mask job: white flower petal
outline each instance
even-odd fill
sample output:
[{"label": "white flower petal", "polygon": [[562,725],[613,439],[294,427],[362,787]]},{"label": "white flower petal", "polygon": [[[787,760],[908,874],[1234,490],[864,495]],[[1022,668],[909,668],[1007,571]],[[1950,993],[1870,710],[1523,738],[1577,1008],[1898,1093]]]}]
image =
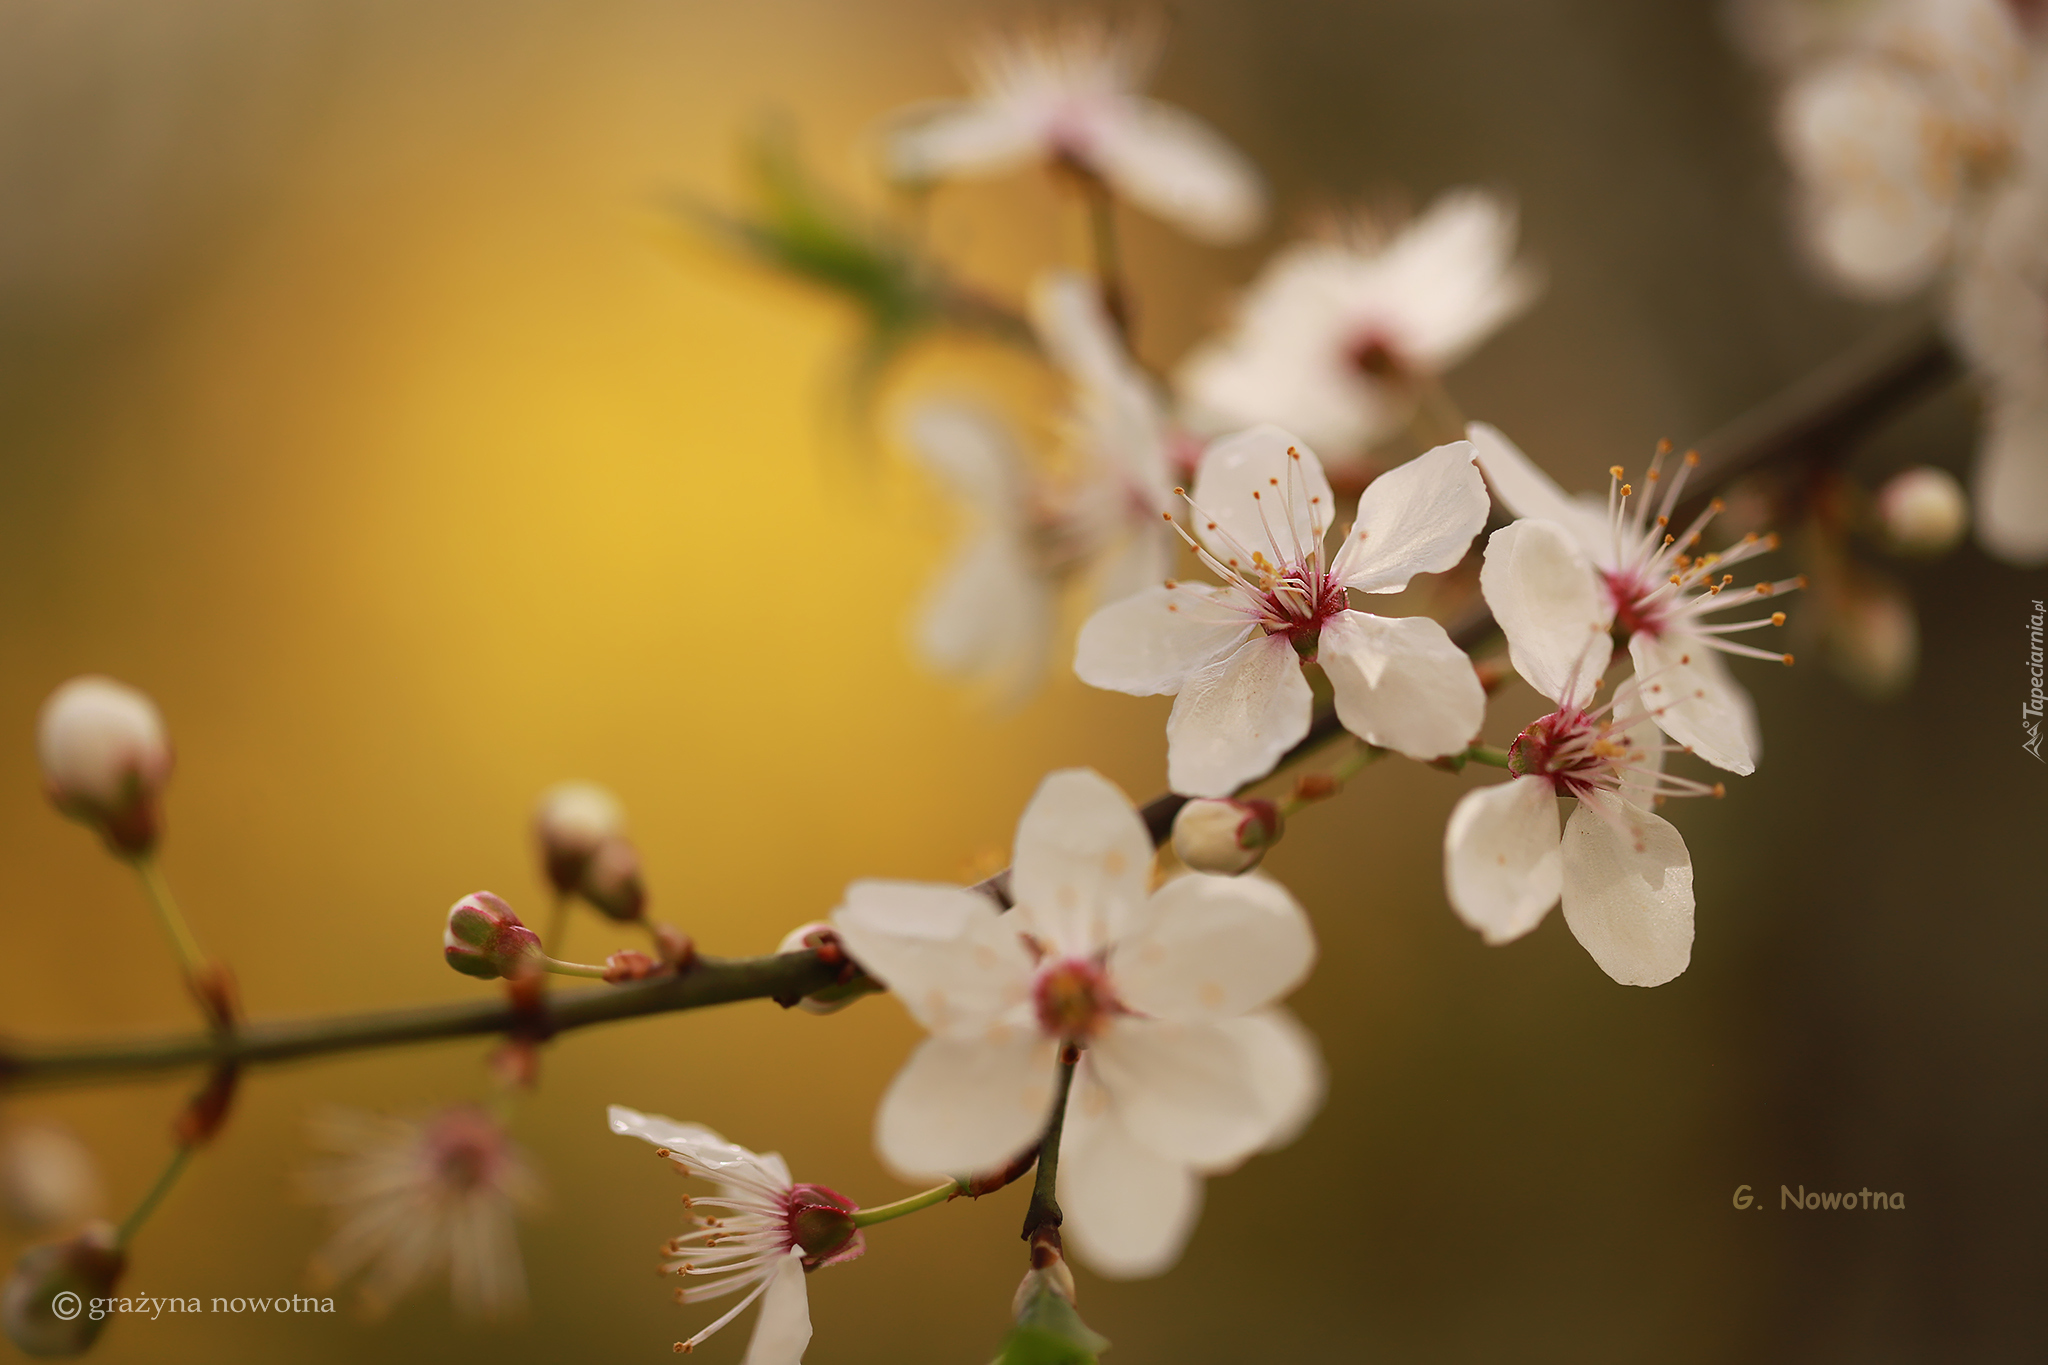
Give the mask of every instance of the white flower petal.
[{"label": "white flower petal", "polygon": [[1537,518],[1557,523],[1571,533],[1595,565],[1612,568],[1617,554],[1609,518],[1597,506],[1572,498],[1501,432],[1485,422],[1469,423],[1466,433],[1474,445],[1478,465],[1501,504],[1516,518]]},{"label": "white flower petal", "polygon": [[1206,124],[1186,112],[1154,100],[1133,98],[1120,102],[1116,117],[1100,121],[1087,152],[1089,161],[1118,190],[1135,203],[1202,240],[1228,245],[1251,236],[1264,224],[1267,194],[1254,165]]},{"label": "white flower petal", "polygon": [[1074,667],[1077,677],[1091,686],[1138,695],[1170,694],[1179,691],[1190,676],[1232,655],[1254,629],[1249,619],[1223,590],[1201,583],[1176,582],[1170,586],[1155,585],[1094,612],[1079,633]]},{"label": "white flower petal", "polygon": [[1227,657],[1187,677],[1167,721],[1169,787],[1177,793],[1195,796],[1223,796],[1271,771],[1281,756],[1305,736],[1311,723],[1313,698],[1295,650],[1284,636],[1257,635]]},{"label": "white flower petal", "polygon": [[1021,541],[1004,527],[983,527],[970,532],[957,555],[934,579],[916,623],[916,639],[920,655],[936,671],[957,677],[991,680],[1021,692],[1042,678],[1053,629],[1054,585],[1039,572]]},{"label": "white flower petal", "polygon": [[617,1104],[607,1107],[608,1128],[615,1134],[638,1137],[652,1144],[682,1154],[690,1163],[717,1178],[787,1188],[792,1182],[786,1165],[777,1154],[758,1154],[729,1141],[702,1125],[678,1122],[662,1116],[645,1114]]},{"label": "white flower petal", "polygon": [[1222,1023],[1178,1023],[1124,1016],[1091,1044],[1088,1055],[1115,1111],[1135,1140],[1161,1155],[1202,1167],[1224,1166],[1241,1160],[1264,1144],[1271,1129],[1253,1073],[1254,1057]]},{"label": "white flower petal", "polygon": [[1436,621],[1423,617],[1385,618],[1348,610],[1339,614],[1322,628],[1317,658],[1332,682],[1337,716],[1350,733],[1420,761],[1464,750],[1479,730],[1484,720],[1485,693],[1469,660]]},{"label": "white flower petal", "polygon": [[919,404],[909,412],[902,426],[902,440],[920,464],[983,515],[1006,523],[1019,520],[1023,503],[1026,464],[1011,427],[992,410],[970,401],[936,400]]},{"label": "white flower petal", "polygon": [[1446,826],[1444,860],[1448,898],[1455,912],[1490,944],[1507,943],[1533,930],[1560,897],[1562,865],[1556,796],[1550,784],[1541,778],[1527,777],[1469,791],[1457,804]]},{"label": "white flower petal", "polygon": [[2031,568],[2048,560],[2048,393],[2034,396],[1995,396],[1987,413],[1986,428],[1973,482],[1973,499],[1978,540],[1987,553],[2010,564]]},{"label": "white flower petal", "polygon": [[1582,707],[1590,700],[1613,652],[1608,630],[1612,607],[1581,547],[1566,528],[1547,520],[1523,519],[1495,532],[1488,541],[1480,577],[1482,595],[1508,641],[1510,660],[1517,673],[1542,695],[1570,707]]},{"label": "white flower petal", "polygon": [[1274,1151],[1291,1143],[1321,1107],[1327,1091],[1327,1074],[1315,1037],[1286,1009],[1275,1007],[1223,1022],[1219,1025],[1234,1038],[1252,1059],[1252,1074],[1269,1132],[1259,1150]]},{"label": "white flower petal", "polygon": [[1731,676],[1718,653],[1697,638],[1673,632],[1657,638],[1639,632],[1630,637],[1629,647],[1643,701],[1664,733],[1709,763],[1742,776],[1753,772],[1761,747],[1754,707],[1746,691]]},{"label": "white flower petal", "polygon": [[876,1148],[888,1166],[905,1177],[964,1175],[1001,1167],[1037,1140],[1047,1121],[1054,1092],[1059,1044],[1031,1028],[993,1028],[974,1041],[937,1037],[928,1038],[906,1063],[883,1098],[876,1117]]},{"label": "white flower petal", "polygon": [[1056,1195],[1065,1218],[1061,1232],[1076,1255],[1094,1271],[1119,1280],[1162,1274],[1178,1260],[1199,1216],[1204,1182],[1187,1164],[1155,1154],[1130,1137],[1090,1075],[1090,1061],[1085,1056],[1076,1076],[1063,1139]]},{"label": "white flower petal", "polygon": [[917,1021],[933,1033],[972,1037],[1029,999],[1033,960],[1019,939],[1020,925],[1008,922],[988,897],[956,887],[865,879],[849,885],[844,904],[832,914],[832,922],[856,962],[891,990]]},{"label": "white flower petal", "polygon": [[1654,803],[1658,777],[1662,772],[1665,746],[1642,701],[1640,690],[1634,678],[1629,678],[1615,689],[1612,715],[1615,731],[1634,753],[1634,758],[1623,766],[1619,794],[1623,800],[1646,809]]},{"label": "white flower petal", "polygon": [[895,180],[922,183],[950,177],[984,175],[1008,170],[1038,155],[1042,149],[1037,129],[999,101],[930,101],[901,113],[884,136],[887,171]]},{"label": "white flower petal", "polygon": [[1011,884],[1018,930],[1047,941],[1049,947],[1070,955],[1088,955],[1103,947],[1110,932],[1146,902],[1154,850],[1145,825],[1124,793],[1101,775],[1087,768],[1055,771],[1044,779],[1020,820],[1014,851]]},{"label": "white flower petal", "polygon": [[1262,425],[1213,442],[1200,457],[1195,488],[1192,530],[1219,560],[1249,572],[1254,552],[1277,565],[1304,561],[1320,543],[1334,516],[1333,495],[1318,459],[1306,443],[1278,426]]},{"label": "white flower petal", "polygon": [[1113,944],[1108,966],[1119,1000],[1142,1015],[1168,1020],[1191,1021],[1232,1018],[1262,1007],[1288,993],[1304,979],[1317,953],[1308,918],[1286,889],[1266,877],[1226,877],[1191,872],[1162,886],[1131,918]]},{"label": "white flower petal", "polygon": [[1676,829],[1659,817],[1603,792],[1586,796],[1566,824],[1563,839],[1562,909],[1573,934],[1609,977],[1624,985],[1655,986],[1676,978],[1688,966],[1694,930],[1693,874],[1688,852]]},{"label": "white flower petal", "polygon": [[1460,561],[1487,520],[1490,504],[1469,440],[1444,444],[1383,474],[1368,486],[1359,500],[1356,520],[1333,564],[1332,573],[1348,588],[1369,593],[1391,593],[1403,590],[1414,575],[1447,571]]},{"label": "white flower petal", "polygon": [[770,1284],[761,1298],[756,1322],[742,1365],[799,1365],[812,1337],[812,1325],[808,1309],[808,1295],[801,1248],[792,1248],[774,1269]]}]

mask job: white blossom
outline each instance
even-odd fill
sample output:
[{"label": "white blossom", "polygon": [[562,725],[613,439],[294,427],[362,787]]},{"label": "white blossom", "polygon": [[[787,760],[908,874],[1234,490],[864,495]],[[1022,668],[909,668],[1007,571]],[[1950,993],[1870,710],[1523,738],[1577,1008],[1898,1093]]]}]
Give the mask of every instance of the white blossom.
[{"label": "white blossom", "polygon": [[1560,697],[1567,677],[1596,678],[1607,666],[1609,630],[1623,633],[1654,718],[1665,733],[1712,764],[1738,774],[1752,773],[1761,745],[1753,705],[1718,657],[1733,654],[1791,663],[1791,655],[1740,643],[1732,635],[1784,623],[1782,611],[1733,622],[1712,622],[1710,615],[1805,586],[1799,577],[1735,589],[1727,568],[1777,547],[1777,536],[1749,536],[1720,553],[1699,550],[1700,534],[1721,507],[1716,500],[1690,526],[1674,533],[1668,523],[1695,457],[1683,459],[1676,476],[1664,483],[1661,447],[1639,495],[1614,466],[1607,508],[1569,497],[1499,431],[1481,422],[1468,428],[1481,468],[1503,504],[1523,521],[1496,534],[1488,548],[1480,583],[1489,606],[1509,640],[1511,661],[1519,674],[1547,696]]},{"label": "white blossom", "polygon": [[89,1151],[68,1129],[45,1122],[22,1122],[0,1128],[0,1215],[18,1231],[37,1234],[78,1224],[99,1211],[103,1197],[98,1168]]},{"label": "white blossom", "polygon": [[785,1161],[775,1153],[757,1154],[702,1127],[613,1105],[607,1110],[610,1131],[647,1140],[682,1173],[716,1185],[714,1196],[686,1195],[685,1207],[706,1212],[693,1214],[694,1229],[668,1242],[666,1272],[693,1280],[675,1293],[679,1303],[694,1304],[744,1292],[743,1298],[674,1350],[688,1354],[759,1299],[761,1306],[743,1365],[798,1365],[812,1336],[805,1275],[811,1270],[856,1259],[865,1249],[864,1235],[850,1221],[856,1204],[824,1186],[794,1183]]},{"label": "white blossom", "polygon": [[[1528,726],[1511,751],[1511,781],[1468,792],[1454,809],[1445,834],[1446,888],[1452,907],[1491,944],[1504,943],[1529,933],[1560,900],[1568,927],[1605,973],[1622,985],[1655,986],[1673,979],[1689,965],[1693,933],[1693,868],[1678,830],[1645,807],[1658,796],[1718,794],[1719,789],[1661,773],[1664,745],[1653,736],[1631,686],[1605,706],[1591,707],[1591,679],[1573,683],[1555,711]],[[1559,797],[1574,797],[1577,806],[1560,830]]]},{"label": "white blossom", "polygon": [[473,1106],[456,1104],[417,1121],[337,1108],[318,1116],[313,1125],[314,1143],[334,1156],[306,1173],[303,1183],[308,1197],[335,1209],[339,1226],[312,1261],[315,1280],[332,1285],[362,1272],[359,1294],[365,1312],[380,1316],[426,1277],[446,1272],[457,1308],[473,1316],[498,1319],[524,1307],[525,1278],[514,1226],[514,1212],[538,1203],[539,1184],[526,1157],[489,1114]]},{"label": "white blossom", "polygon": [[917,639],[922,656],[939,672],[993,683],[1015,700],[1041,678],[1063,587],[1071,579],[1086,579],[1094,602],[1115,601],[1164,576],[1171,562],[1173,537],[1160,518],[1168,506],[1170,450],[1175,439],[1161,399],[1127,354],[1090,284],[1068,273],[1043,277],[1033,293],[1032,315],[1041,343],[1071,384],[1072,404],[1065,426],[1065,467],[1056,476],[1033,468],[1006,425],[982,408],[961,402],[927,402],[912,413],[904,432],[908,446],[969,511],[960,547],[934,583],[919,617]]},{"label": "white blossom", "polygon": [[880,881],[856,882],[833,919],[850,952],[931,1033],[891,1085],[876,1118],[877,1146],[886,1162],[907,1174],[966,1174],[1000,1167],[1031,1147],[1047,1127],[1063,1048],[1079,1048],[1061,1152],[1058,1193],[1073,1247],[1104,1274],[1155,1274],[1176,1260],[1198,1212],[1202,1178],[1292,1137],[1321,1099],[1321,1068],[1312,1042],[1272,1004],[1305,977],[1316,951],[1306,916],[1283,888],[1264,877],[1190,874],[1148,891],[1154,852],[1143,824],[1123,794],[1094,772],[1070,769],[1048,776],[1019,822],[1011,886],[1017,905],[1004,913],[988,897],[955,887]]},{"label": "white blossom", "polygon": [[1959,271],[1950,312],[1952,330],[1982,377],[1987,391],[1985,430],[1972,480],[1973,518],[1980,544],[1995,557],[2021,566],[2048,562],[2048,160],[2036,176],[2015,182],[1995,197]]},{"label": "white blossom", "polygon": [[1099,178],[1119,195],[1201,239],[1218,243],[1239,241],[1258,231],[1266,214],[1266,195],[1256,168],[1205,124],[1177,108],[1141,95],[1159,46],[1154,29],[1141,27],[1118,29],[1078,16],[1043,33],[984,41],[971,62],[972,98],[918,105],[900,115],[886,134],[886,162],[893,177],[912,183],[1002,173],[1032,162],[1065,165]]},{"label": "white blossom", "polygon": [[1424,617],[1386,618],[1351,609],[1347,593],[1398,593],[1416,574],[1446,571],[1461,559],[1487,516],[1488,500],[1467,441],[1443,445],[1374,480],[1359,500],[1357,516],[1333,559],[1324,554],[1334,510],[1331,489],[1312,450],[1282,429],[1265,425],[1215,443],[1203,454],[1190,507],[1195,530],[1188,541],[1224,586],[1170,580],[1096,612],[1080,633],[1075,669],[1092,686],[1139,695],[1176,695],[1167,728],[1169,783],[1176,793],[1220,797],[1265,774],[1309,730],[1313,698],[1302,665],[1318,661],[1333,686],[1337,716],[1349,731],[1370,742],[1424,760],[1463,749],[1483,718],[1484,694],[1468,660],[1437,622]]},{"label": "white blossom", "polygon": [[1338,466],[1351,464],[1411,419],[1421,387],[1431,383],[1532,303],[1539,289],[1536,272],[1515,258],[1516,214],[1507,199],[1483,191],[1467,190],[1444,195],[1425,213],[1383,241],[1362,224],[1336,239],[1298,242],[1277,254],[1251,286],[1228,333],[1191,354],[1179,371],[1178,386],[1191,423],[1217,433],[1270,421],[1298,434]]}]

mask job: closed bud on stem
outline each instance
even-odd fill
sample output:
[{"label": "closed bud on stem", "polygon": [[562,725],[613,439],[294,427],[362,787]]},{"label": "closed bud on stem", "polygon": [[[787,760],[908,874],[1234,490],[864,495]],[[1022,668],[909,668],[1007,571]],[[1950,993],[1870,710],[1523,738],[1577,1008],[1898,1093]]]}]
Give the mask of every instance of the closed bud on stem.
[{"label": "closed bud on stem", "polygon": [[1176,816],[1172,830],[1172,843],[1175,853],[1186,866],[1197,871],[1236,876],[1255,867],[1283,832],[1284,822],[1271,801],[1227,798],[1202,798],[1189,801]]},{"label": "closed bud on stem", "polygon": [[542,969],[544,955],[539,937],[524,925],[506,902],[490,892],[476,892],[463,898],[450,910],[444,935],[444,955],[450,966],[461,973],[485,979],[522,977]]},{"label": "closed bud on stem", "polygon": [[106,678],[86,675],[62,684],[45,702],[38,721],[38,755],[51,801],[65,814],[96,829],[117,855],[133,859],[153,850],[161,829],[158,798],[171,772],[173,757],[159,712],[146,695]]},{"label": "closed bud on stem", "polygon": [[0,1323],[9,1339],[25,1354],[37,1358],[65,1358],[79,1355],[88,1350],[110,1317],[94,1303],[109,1296],[125,1267],[125,1255],[117,1244],[115,1228],[98,1221],[66,1241],[31,1248],[19,1258],[0,1296]]},{"label": "closed bud on stem", "polygon": [[1871,573],[1855,572],[1828,596],[1827,638],[1830,661],[1840,676],[1871,698],[1884,701],[1902,694],[1910,686],[1917,669],[1920,645],[1916,612],[1909,597],[1896,585]]},{"label": "closed bud on stem", "polygon": [[544,793],[535,807],[534,828],[546,876],[558,894],[569,895],[579,888],[590,860],[605,841],[623,834],[624,820],[621,804],[604,788],[588,782],[568,782],[554,786]]},{"label": "closed bud on stem", "polygon": [[791,930],[778,946],[777,952],[786,953],[807,949],[816,950],[825,961],[839,963],[842,969],[836,982],[796,1001],[796,1007],[808,1013],[820,1015],[830,1014],[844,1008],[862,995],[877,991],[881,988],[862,972],[846,953],[838,934],[828,923],[813,922]]},{"label": "closed bud on stem", "polygon": [[1887,540],[1900,553],[1921,557],[1937,557],[1954,548],[1968,528],[1967,498],[1957,480],[1945,470],[1924,465],[1903,471],[1886,482],[1876,496],[1877,511]]},{"label": "closed bud on stem", "polygon": [[620,922],[634,922],[643,916],[647,899],[640,875],[640,862],[636,849],[622,837],[605,839],[586,862],[578,889],[592,906],[607,917]]}]

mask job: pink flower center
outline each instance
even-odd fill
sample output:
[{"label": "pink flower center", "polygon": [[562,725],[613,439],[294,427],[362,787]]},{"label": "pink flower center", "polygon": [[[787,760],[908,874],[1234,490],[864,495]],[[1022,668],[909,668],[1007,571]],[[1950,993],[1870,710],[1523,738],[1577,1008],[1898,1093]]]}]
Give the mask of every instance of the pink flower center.
[{"label": "pink flower center", "polygon": [[446,1112],[433,1122],[424,1135],[427,1156],[442,1188],[464,1193],[489,1186],[495,1180],[504,1158],[503,1134],[486,1115],[463,1108]]},{"label": "pink flower center", "polygon": [[1106,973],[1095,963],[1079,958],[1064,958],[1041,967],[1034,984],[1034,1002],[1039,1023],[1046,1034],[1069,1041],[1084,1041],[1098,1034],[1119,1009]]},{"label": "pink flower center", "polygon": [[1520,734],[1509,750],[1509,769],[1517,776],[1533,776],[1548,780],[1559,795],[1578,797],[1594,789],[1612,787],[1620,765],[1635,758],[1628,737],[1615,733],[1611,722],[1597,721],[1583,710],[1557,711],[1534,722]]},{"label": "pink flower center", "polygon": [[803,1249],[805,1270],[855,1259],[865,1252],[864,1237],[850,1216],[859,1208],[854,1201],[827,1187],[813,1184],[800,1184],[791,1186],[784,1199],[790,1245]]},{"label": "pink flower center", "polygon": [[1655,585],[1645,581],[1640,573],[1602,571],[1601,576],[1614,610],[1614,626],[1625,638],[1639,633],[1653,639],[1661,636],[1666,627],[1670,599],[1668,595],[1658,602]]},{"label": "pink flower center", "polygon": [[1378,328],[1368,328],[1354,337],[1346,350],[1346,358],[1353,369],[1371,379],[1382,382],[1400,381],[1409,374],[1410,368],[1394,338]]}]

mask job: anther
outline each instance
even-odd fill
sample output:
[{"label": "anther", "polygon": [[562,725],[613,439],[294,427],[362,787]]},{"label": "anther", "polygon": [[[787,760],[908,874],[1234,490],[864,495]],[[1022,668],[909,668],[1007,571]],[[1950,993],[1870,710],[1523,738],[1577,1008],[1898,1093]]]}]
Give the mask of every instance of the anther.
[{"label": "anther", "polygon": [[1759,596],[1769,596],[1774,590],[1773,585],[1768,582],[1759,582],[1756,586],[1755,590]]},{"label": "anther", "polygon": [[1773,613],[1770,619],[1773,626],[1783,626],[1787,620],[1786,613],[1781,611]]},{"label": "anther", "polygon": [[1792,653],[1787,653],[1782,656],[1783,662],[1786,666],[1792,666],[1794,663],[1794,657]]},{"label": "anther", "polygon": [[1710,509],[1717,514],[1725,510],[1726,505],[1724,499],[1716,498],[1710,501]]},{"label": "anther", "polygon": [[1726,793],[1725,784],[1720,782],[1716,782],[1711,789],[1714,798],[1719,799],[1724,798]]},{"label": "anther", "polygon": [[1624,469],[1621,465],[1610,466],[1610,476],[1619,481],[1624,476]]},{"label": "anther", "polygon": [[1624,498],[1632,496],[1633,492],[1632,484],[1623,483],[1620,490],[1620,495]]},{"label": "anther", "polygon": [[1689,450],[1684,457],[1684,462],[1688,468],[1696,468],[1699,463],[1699,456],[1697,450]]},{"label": "anther", "polygon": [[1802,590],[1808,587],[1808,580],[1806,576],[1800,575],[1795,580],[1795,587]]},{"label": "anther", "polygon": [[1656,452],[1659,456],[1668,454],[1674,447],[1673,442],[1668,438],[1660,438],[1656,444]]}]

